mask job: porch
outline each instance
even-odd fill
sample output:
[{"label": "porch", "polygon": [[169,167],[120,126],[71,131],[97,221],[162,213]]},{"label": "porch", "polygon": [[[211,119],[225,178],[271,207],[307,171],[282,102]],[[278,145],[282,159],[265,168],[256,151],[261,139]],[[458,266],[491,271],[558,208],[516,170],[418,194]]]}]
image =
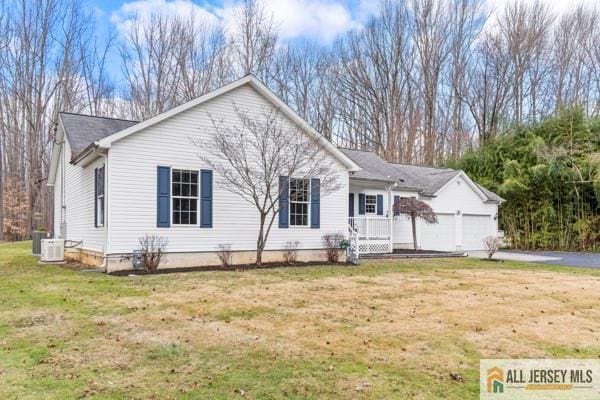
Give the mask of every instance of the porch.
[{"label": "porch", "polygon": [[358,217],[349,217],[348,226],[351,247],[354,247],[357,259],[360,255],[369,254],[374,254],[391,253],[393,250],[393,218],[382,216],[360,216]]},{"label": "porch", "polygon": [[[418,197],[417,189],[407,187],[397,182],[387,181],[365,180],[351,177],[348,204],[348,234],[350,246],[350,257],[356,259],[370,255],[381,255],[386,254],[391,255],[395,249],[413,249],[412,225],[410,219],[405,215],[394,215],[393,204],[402,197]],[[419,235],[420,228],[417,224],[417,235]]]}]

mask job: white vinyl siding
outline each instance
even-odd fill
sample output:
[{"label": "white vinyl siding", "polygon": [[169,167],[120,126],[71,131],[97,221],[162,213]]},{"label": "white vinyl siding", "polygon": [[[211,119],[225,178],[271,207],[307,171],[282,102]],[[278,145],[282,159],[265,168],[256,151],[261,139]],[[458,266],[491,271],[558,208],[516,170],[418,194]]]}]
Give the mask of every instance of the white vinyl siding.
[{"label": "white vinyl siding", "polygon": [[[211,168],[201,160],[199,153],[203,150],[192,144],[192,140],[210,140],[214,127],[210,117],[218,119],[224,124],[239,124],[233,103],[240,109],[248,110],[250,115],[263,116],[265,110],[269,110],[274,106],[249,85],[244,85],[209,101],[180,113],[112,144],[109,157],[110,190],[108,202],[111,215],[109,223],[110,253],[129,253],[138,246],[138,237],[148,234],[158,234],[168,239],[168,252],[215,252],[220,244],[229,244],[233,250],[255,250],[259,224],[259,216],[255,207],[243,200],[240,196],[225,189],[216,170],[213,179],[213,229],[205,229],[172,225],[168,228],[156,228],[157,214],[157,166],[182,166],[196,170]],[[301,249],[323,249],[321,238],[326,233],[347,233],[347,209],[339,206],[348,202],[348,172],[332,154],[332,160],[338,171],[336,175],[341,188],[320,198],[320,229],[280,229],[275,221],[266,245],[266,250],[283,249],[288,241],[299,241]],[[292,121],[283,116],[285,122],[292,125]]]},{"label": "white vinyl siding", "polygon": [[105,250],[104,235],[104,227],[94,227],[95,218],[94,177],[96,168],[104,164],[104,159],[100,157],[89,165],[85,167],[70,164],[70,158],[71,150],[67,139],[65,137],[63,150],[60,155],[61,161],[58,166],[59,170],[55,184],[55,236],[60,233],[60,200],[56,195],[56,187],[60,188],[63,175],[61,169],[61,162],[64,167],[64,191],[65,207],[64,214],[66,235],[65,239],[74,242],[82,242],[77,248],[101,252]]}]

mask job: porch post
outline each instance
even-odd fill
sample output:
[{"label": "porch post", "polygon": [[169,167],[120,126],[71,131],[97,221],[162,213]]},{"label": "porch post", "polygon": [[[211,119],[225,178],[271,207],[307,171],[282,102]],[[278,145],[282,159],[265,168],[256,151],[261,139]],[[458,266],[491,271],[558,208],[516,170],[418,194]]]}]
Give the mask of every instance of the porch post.
[{"label": "porch post", "polygon": [[394,222],[393,207],[393,197],[391,189],[391,187],[388,187],[388,206],[389,212],[388,210],[389,222],[389,227],[390,229],[389,234],[390,248],[389,246],[390,252],[391,253],[393,253],[393,226]]}]

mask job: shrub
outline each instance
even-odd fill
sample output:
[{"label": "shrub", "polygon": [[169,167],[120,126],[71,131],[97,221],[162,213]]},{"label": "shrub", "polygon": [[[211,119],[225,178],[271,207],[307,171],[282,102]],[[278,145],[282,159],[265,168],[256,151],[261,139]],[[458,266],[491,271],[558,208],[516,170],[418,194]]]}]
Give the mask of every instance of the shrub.
[{"label": "shrub", "polygon": [[488,257],[488,259],[492,259],[493,255],[497,252],[502,245],[502,240],[500,237],[494,236],[489,236],[483,239],[484,247]]},{"label": "shrub", "polygon": [[343,235],[339,233],[333,234],[327,234],[322,236],[322,242],[325,248],[326,255],[328,262],[334,263],[339,261],[340,256],[341,252],[341,242],[345,239]]},{"label": "shrub", "polygon": [[147,235],[139,238],[140,247],[140,251],[146,270],[150,272],[155,272],[159,266],[167,246],[168,240],[158,235]]},{"label": "shrub", "polygon": [[285,245],[283,257],[286,264],[293,264],[297,262],[297,251],[299,247],[300,242],[298,241],[287,241],[286,245]]},{"label": "shrub", "polygon": [[218,256],[222,267],[227,267],[231,265],[232,263],[232,256],[231,245],[227,244],[219,244],[217,248],[218,248],[217,253]]}]

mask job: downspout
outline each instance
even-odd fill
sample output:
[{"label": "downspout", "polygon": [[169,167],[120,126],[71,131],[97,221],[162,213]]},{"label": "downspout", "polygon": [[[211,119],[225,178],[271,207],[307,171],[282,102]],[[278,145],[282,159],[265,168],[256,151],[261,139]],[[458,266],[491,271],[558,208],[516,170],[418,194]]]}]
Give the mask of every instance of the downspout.
[{"label": "downspout", "polygon": [[387,188],[388,198],[388,211],[390,223],[390,253],[393,253],[393,225],[394,221],[393,204],[393,196],[391,191],[392,189],[397,187],[399,183],[395,182]]},{"label": "downspout", "polygon": [[66,196],[65,189],[66,185],[65,183],[66,179],[65,150],[65,142],[64,137],[60,144],[60,156],[59,166],[61,173],[61,180],[60,184],[61,190],[61,197],[60,201],[61,206],[59,211],[60,213],[58,231],[59,229],[59,235],[58,235],[61,239],[66,240],[67,233],[66,208]]},{"label": "downspout", "polygon": [[[98,146],[93,150],[95,154],[99,155],[104,158],[104,223],[104,247],[103,262],[100,268],[105,272],[107,271],[108,253],[109,244],[108,239],[109,238],[108,231],[109,224],[108,199],[108,195],[109,191],[107,183],[108,179],[109,172],[108,165],[108,154],[104,154],[98,151]],[[98,199],[93,199],[96,201]]]}]

